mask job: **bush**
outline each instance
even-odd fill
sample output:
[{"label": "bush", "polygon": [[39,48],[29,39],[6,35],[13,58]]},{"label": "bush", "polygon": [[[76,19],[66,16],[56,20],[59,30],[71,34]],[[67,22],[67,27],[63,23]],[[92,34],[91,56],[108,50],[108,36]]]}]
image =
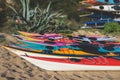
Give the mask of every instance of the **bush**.
[{"label": "bush", "polygon": [[109,33],[120,32],[120,25],[116,22],[109,22],[111,23],[106,23],[104,26],[104,31],[105,33]]},{"label": "bush", "polygon": [[3,26],[6,21],[7,21],[6,14],[6,1],[4,0],[0,0],[0,26]]},{"label": "bush", "polygon": [[22,5],[21,8],[21,10],[18,10],[13,7],[14,6],[8,5],[8,7],[14,11],[16,16],[14,16],[16,17],[12,19],[15,21],[12,23],[15,23],[16,21],[15,28],[16,32],[17,30],[30,32],[34,32],[41,33],[41,34],[47,32],[49,32],[51,28],[52,32],[53,31],[54,31],[56,30],[52,30],[52,29],[56,29],[56,26],[53,25],[51,26],[50,22],[55,20],[55,19],[59,18],[59,16],[63,13],[59,11],[57,13],[57,11],[55,12],[51,10],[51,3],[50,1],[47,7],[48,8],[43,9],[38,6],[40,5],[36,5],[36,7],[32,8],[30,5],[31,0],[20,0]]}]

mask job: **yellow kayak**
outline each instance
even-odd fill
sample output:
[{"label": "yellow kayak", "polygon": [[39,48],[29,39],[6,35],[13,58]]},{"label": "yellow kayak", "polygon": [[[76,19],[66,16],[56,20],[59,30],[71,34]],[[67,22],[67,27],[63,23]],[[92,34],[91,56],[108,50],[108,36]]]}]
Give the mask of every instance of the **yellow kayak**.
[{"label": "yellow kayak", "polygon": [[40,34],[36,33],[31,33],[22,31],[18,31],[18,33],[24,36],[40,36]]},{"label": "yellow kayak", "polygon": [[95,54],[87,52],[80,50],[74,50],[66,48],[63,48],[59,50],[53,50],[53,53],[56,54],[63,54],[76,55],[85,55],[88,56],[86,55],[95,56],[118,56],[118,55],[113,53],[103,54]]}]

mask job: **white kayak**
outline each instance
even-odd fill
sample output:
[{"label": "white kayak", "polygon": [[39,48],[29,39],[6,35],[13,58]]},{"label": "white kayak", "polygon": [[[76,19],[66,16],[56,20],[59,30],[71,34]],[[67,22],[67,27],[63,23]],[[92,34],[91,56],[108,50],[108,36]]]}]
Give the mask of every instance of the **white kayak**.
[{"label": "white kayak", "polygon": [[67,57],[69,58],[65,57],[67,58],[58,58],[54,56],[48,57],[40,56],[42,57],[33,55],[28,55],[24,52],[20,50],[13,49],[8,47],[3,47],[10,51],[18,55],[31,63],[37,66],[46,70],[59,71],[69,71],[73,70],[71,71],[86,70],[120,70],[120,59],[113,58],[107,57],[100,57],[84,58],[86,57],[80,58],[73,58]]},{"label": "white kayak", "polygon": [[113,12],[119,12],[120,10],[120,5],[101,5],[97,6],[93,6],[86,8],[89,9],[98,10],[102,11]]}]

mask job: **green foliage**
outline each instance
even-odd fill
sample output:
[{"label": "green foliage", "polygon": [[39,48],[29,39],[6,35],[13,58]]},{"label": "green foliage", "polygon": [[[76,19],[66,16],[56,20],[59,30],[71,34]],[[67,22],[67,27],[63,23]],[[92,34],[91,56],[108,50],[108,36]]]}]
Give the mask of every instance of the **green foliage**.
[{"label": "green foliage", "polygon": [[7,12],[6,8],[6,4],[5,6],[6,1],[4,0],[0,0],[0,26],[3,26],[4,24],[7,20],[6,15],[6,10]]},{"label": "green foliage", "polygon": [[25,20],[29,22],[30,20],[30,16],[31,18],[30,13],[30,8],[29,3],[30,5],[30,0],[20,0],[22,4],[23,10],[23,17]]},{"label": "green foliage", "polygon": [[[18,10],[13,7],[9,5],[7,5],[8,7],[12,9],[17,16],[17,19],[21,19],[24,20],[25,23],[29,23],[31,17],[30,14],[31,14],[30,11],[30,5],[29,7],[30,0],[20,0],[21,4],[22,4],[22,8]],[[22,9],[22,10],[21,11],[21,9]]]},{"label": "green foliage", "polygon": [[67,17],[62,16],[60,17],[58,18],[60,19],[55,19],[53,22],[55,27],[53,28],[55,28],[54,31],[55,32],[59,32],[59,30],[69,30],[70,26],[69,28],[69,24],[66,18]]},{"label": "green foliage", "polygon": [[80,3],[79,2],[83,0],[37,0],[39,3],[41,7],[45,7],[46,4],[50,1],[52,1],[52,6],[51,6],[54,11],[58,10],[62,10],[68,17],[68,19],[72,19],[70,18],[77,20],[75,21],[79,21],[79,12],[81,12],[77,10],[80,8]]},{"label": "green foliage", "polygon": [[[35,6],[37,7],[32,8],[30,5],[30,0],[21,0],[22,8],[22,13],[21,10],[17,11],[14,7],[10,6],[9,7],[14,11],[17,16],[16,30],[20,30],[24,31],[31,32],[43,33],[49,30],[49,29],[57,29],[55,28],[50,28],[51,26],[50,27],[50,23],[51,21],[55,21],[55,19],[57,19],[61,14],[61,12],[52,12],[50,6],[51,8],[51,3],[50,1],[47,7],[48,8],[43,9],[39,8],[39,5]],[[51,27],[57,27],[55,25]],[[52,30],[54,31],[56,30]]]},{"label": "green foliage", "polygon": [[118,23],[114,22],[109,22],[111,23],[106,23],[104,26],[104,32],[107,33],[120,32],[120,25]]}]

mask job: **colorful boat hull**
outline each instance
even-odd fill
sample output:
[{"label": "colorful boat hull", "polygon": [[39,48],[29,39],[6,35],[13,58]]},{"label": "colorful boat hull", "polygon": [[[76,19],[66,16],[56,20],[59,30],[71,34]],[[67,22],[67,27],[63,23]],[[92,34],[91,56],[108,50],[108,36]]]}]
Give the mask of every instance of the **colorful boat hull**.
[{"label": "colorful boat hull", "polygon": [[98,5],[102,4],[104,3],[98,2],[95,0],[86,0],[82,1],[83,4],[87,4]]},{"label": "colorful boat hull", "polygon": [[[76,46],[72,46],[69,44],[63,43],[49,42],[42,43],[40,42],[33,42],[21,40],[18,40],[27,46],[34,49],[41,50],[48,50],[49,48],[53,50],[57,50],[61,48],[66,48],[77,49],[81,49]],[[76,43],[72,44],[75,45],[75,44]]]},{"label": "colorful boat hull", "polygon": [[41,34],[35,33],[31,33],[22,31],[18,31],[19,34],[26,36],[41,36]]},{"label": "colorful boat hull", "polygon": [[[80,63],[77,61],[73,61],[69,59],[71,58],[65,59],[49,58],[37,57],[31,56],[27,56],[21,55],[23,56],[19,56],[21,57],[35,65],[39,67],[40,68],[42,68],[46,70],[59,71],[65,71],[80,70],[120,70],[120,60],[115,60],[114,59],[108,60],[107,59],[103,61],[102,60],[100,64],[100,62],[95,63],[91,61],[93,61],[91,58],[90,62],[88,59],[88,61],[84,61]],[[118,62],[116,63],[115,61],[116,61]],[[110,63],[111,62],[113,63]]]},{"label": "colorful boat hull", "polygon": [[20,56],[21,55],[33,56],[38,57],[54,58],[66,58],[70,57],[74,58],[87,57],[96,57],[101,56],[114,57],[112,56],[116,57],[114,56],[120,56],[118,55],[110,53],[112,54],[96,54],[88,53],[83,51],[79,51],[77,52],[76,50],[76,53],[72,53],[68,51],[67,52],[63,51],[64,52],[60,51],[63,53],[59,53],[57,52],[56,54],[56,51],[50,52],[42,52],[36,51],[24,50],[19,48],[9,47],[4,46],[4,48]]},{"label": "colorful boat hull", "polygon": [[24,36],[30,36],[43,37],[57,37],[61,36],[61,34],[51,33],[46,34],[48,33],[46,33],[42,35],[37,33],[33,33],[21,31],[18,31],[18,33]]},{"label": "colorful boat hull", "polygon": [[28,54],[19,50],[12,49],[8,47],[3,47],[10,51],[25,59],[26,60],[39,67],[47,70],[58,71],[64,71],[79,70],[120,70],[120,59],[109,58],[101,57],[84,58],[80,59],[82,58],[77,58],[65,57],[61,57],[61,59],[59,55],[59,57],[55,56],[50,56],[52,57],[48,56],[50,57],[43,56],[39,57],[41,56],[30,55],[26,55]]},{"label": "colorful boat hull", "polygon": [[120,11],[120,5],[97,5],[99,6],[94,6],[88,7],[88,9],[92,9],[101,11],[112,12]]},{"label": "colorful boat hull", "polygon": [[110,4],[120,4],[120,1],[118,0],[97,0],[95,1],[100,2]]}]

